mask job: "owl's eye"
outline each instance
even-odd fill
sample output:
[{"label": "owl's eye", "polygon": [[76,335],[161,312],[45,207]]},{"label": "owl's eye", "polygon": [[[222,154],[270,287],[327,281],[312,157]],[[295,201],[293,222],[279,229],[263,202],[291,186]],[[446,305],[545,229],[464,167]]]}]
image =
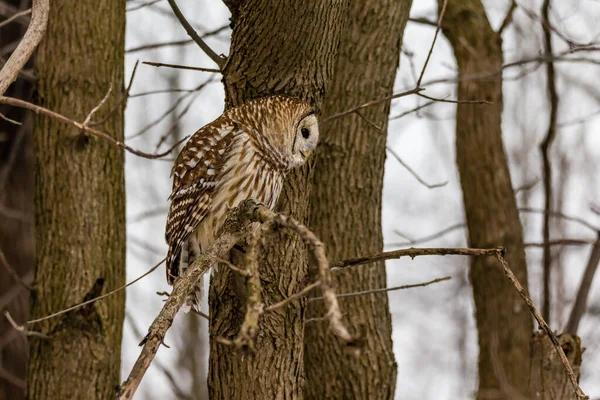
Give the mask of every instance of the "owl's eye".
[{"label": "owl's eye", "polygon": [[302,136],[306,139],[308,139],[310,134],[309,130],[306,128],[302,128],[301,131]]}]

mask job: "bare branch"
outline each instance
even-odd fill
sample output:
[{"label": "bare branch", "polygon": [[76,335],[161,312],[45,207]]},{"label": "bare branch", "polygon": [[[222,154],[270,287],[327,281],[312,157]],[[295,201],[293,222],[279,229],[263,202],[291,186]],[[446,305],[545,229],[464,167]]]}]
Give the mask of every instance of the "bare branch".
[{"label": "bare branch", "polygon": [[40,337],[38,338],[48,339],[49,337],[48,335],[38,332],[28,330],[23,326],[18,325],[14,320],[10,314],[9,311],[5,311],[4,314],[7,319],[14,329],[18,331],[25,336]]},{"label": "bare branch", "polygon": [[[356,292],[338,294],[336,298],[341,298],[372,294],[376,293],[380,293],[413,288],[419,287],[423,287],[428,286],[432,284],[444,281],[451,280],[450,275],[445,277],[439,278],[426,282],[416,284],[412,284],[392,287],[386,288],[382,288],[369,290]],[[323,297],[310,297],[308,302],[323,300]]]},{"label": "bare branch", "polygon": [[[558,108],[559,101],[556,86],[556,75],[553,61],[546,62],[547,74],[547,89],[550,106],[550,113],[547,133],[543,141],[540,145],[540,150],[542,157],[542,165],[543,183],[545,200],[544,207],[546,211],[544,215],[543,224],[543,239],[544,243],[548,242],[550,237],[550,210],[552,206],[552,171],[549,152],[556,135]],[[546,320],[550,322],[550,296],[551,254],[550,247],[545,245],[543,255],[543,294],[542,306],[543,314]],[[549,16],[550,0],[544,0],[542,7],[542,23],[544,35],[544,54],[548,57],[552,57],[553,52],[552,43],[552,35],[549,22]]]},{"label": "bare branch", "polygon": [[4,267],[8,273],[15,281],[16,282],[25,288],[29,290],[34,290],[34,288],[23,280],[19,274],[11,267],[2,250],[0,248],[0,262]]},{"label": "bare branch", "polygon": [[600,227],[595,226],[588,222],[588,221],[581,218],[570,216],[558,211],[550,211],[543,209],[534,208],[528,207],[519,207],[518,210],[520,212],[537,213],[546,215],[546,214],[554,217],[558,217],[566,220],[578,223],[590,229],[595,232],[600,231]]},{"label": "bare branch", "polygon": [[28,28],[23,38],[15,50],[11,55],[9,59],[0,71],[0,96],[2,96],[8,88],[17,78],[19,73],[23,68],[31,56],[43,37],[45,33],[47,25],[49,9],[49,0],[33,0],[32,5],[32,17]]},{"label": "bare branch", "polygon": [[505,16],[497,32],[498,37],[499,36],[503,36],[502,35],[505,29],[509,26],[512,21],[513,14],[517,7],[517,4],[515,0],[512,0],[506,15]]},{"label": "bare branch", "polygon": [[320,281],[317,281],[305,287],[305,288],[298,292],[281,301],[270,306],[264,309],[265,312],[273,311],[283,307],[288,304],[305,296],[313,289],[320,286]]},{"label": "bare branch", "polygon": [[220,56],[215,53],[204,41],[197,33],[194,29],[185,18],[174,0],[167,0],[172,9],[175,15],[182,25],[188,34],[209,57],[218,65],[220,70],[225,66],[226,58]]},{"label": "bare branch", "polygon": [[29,15],[33,11],[30,9],[29,9],[16,13],[7,19],[1,22],[0,23],[0,29],[9,24],[13,21],[21,17]]},{"label": "bare branch", "polygon": [[106,102],[110,96],[113,86],[111,81],[109,88],[107,92],[99,104],[94,107],[87,116],[83,123],[83,126],[86,127],[88,126],[93,116]]},{"label": "bare branch", "polygon": [[490,105],[494,103],[491,102],[486,100],[453,100],[441,98],[437,98],[425,95],[421,93],[417,93],[418,96],[437,102],[443,102],[457,104],[486,104]]},{"label": "bare branch", "polygon": [[436,25],[435,33],[427,56],[419,77],[415,86],[416,88],[420,87],[425,72],[438,36],[441,29],[441,24],[445,13],[448,0],[444,0]]},{"label": "bare branch", "polygon": [[[130,53],[160,48],[164,47],[175,46],[183,46],[189,44],[194,43],[194,41],[190,39],[173,41],[166,42],[149,44],[136,47],[126,50],[126,53]],[[206,33],[202,35],[202,39],[212,36],[216,35],[228,29],[230,25],[226,24],[212,31]]]},{"label": "bare branch", "polygon": [[427,188],[431,189],[444,186],[448,184],[448,180],[443,182],[434,184],[430,184],[426,182],[409,166],[404,162],[394,150],[387,146],[386,145],[386,149],[414,178]]},{"label": "bare branch", "polygon": [[564,331],[573,335],[577,334],[579,323],[585,312],[590,289],[594,278],[595,273],[600,262],[600,230],[597,234],[597,239],[592,248],[577,294],[569,319]]},{"label": "bare branch", "polygon": [[28,325],[50,319],[74,310],[83,307],[110,296],[120,291],[125,289],[155,271],[166,259],[163,259],[149,270],[137,278],[130,282],[112,291],[100,296],[91,299],[83,302],[74,306],[64,309],[50,315],[33,320],[27,321],[27,325]]},{"label": "bare branch", "polygon": [[571,383],[574,391],[578,399],[588,399],[588,397],[581,389],[578,384],[577,379],[561,346],[554,332],[551,330],[539,311],[513,273],[504,257],[504,249],[500,249],[496,251],[496,257],[500,263],[507,277],[511,282],[528,307],[531,313],[537,321],[542,330],[547,334],[559,356]]},{"label": "bare branch", "polygon": [[146,2],[126,9],[126,12],[137,11],[135,10],[143,9],[143,8],[151,6],[163,0],[152,0],[147,2]]},{"label": "bare branch", "polygon": [[18,99],[4,96],[0,96],[0,104],[5,104],[30,110],[50,117],[58,120],[64,123],[75,127],[80,130],[105,140],[112,144],[133,154],[144,158],[155,159],[163,157],[171,153],[180,143],[180,141],[163,153],[151,154],[136,150],[115,139],[111,136],[105,133],[86,126],[78,122],[40,106]]},{"label": "bare branch", "polygon": [[220,70],[216,69],[205,68],[188,66],[173,64],[171,64],[145,61],[141,63],[151,66],[158,67],[165,67],[179,69],[198,71],[205,72],[218,73],[222,72]]}]

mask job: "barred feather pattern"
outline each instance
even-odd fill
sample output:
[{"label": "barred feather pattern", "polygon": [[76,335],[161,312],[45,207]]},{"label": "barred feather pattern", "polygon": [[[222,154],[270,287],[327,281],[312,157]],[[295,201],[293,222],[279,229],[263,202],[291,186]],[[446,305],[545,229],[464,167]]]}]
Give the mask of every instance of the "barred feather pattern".
[{"label": "barred feather pattern", "polygon": [[[198,131],[188,141],[179,155],[172,170],[173,188],[165,235],[169,248],[167,259],[167,279],[170,284],[204,251],[213,244],[230,209],[236,207],[241,201],[251,198],[274,209],[282,188],[285,176],[292,166],[291,157],[296,125],[301,118],[312,112],[311,108],[299,100],[281,97],[270,97],[251,102],[241,107],[232,109]],[[204,284],[201,279],[194,294],[188,299],[186,309],[200,310]]]}]

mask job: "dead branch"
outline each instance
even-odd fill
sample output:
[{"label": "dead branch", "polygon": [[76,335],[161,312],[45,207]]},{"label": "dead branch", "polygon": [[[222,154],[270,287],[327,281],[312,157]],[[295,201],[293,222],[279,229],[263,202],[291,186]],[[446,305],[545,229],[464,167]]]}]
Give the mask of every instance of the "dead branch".
[{"label": "dead branch", "polygon": [[559,356],[571,383],[574,391],[578,399],[588,399],[588,397],[581,389],[578,384],[577,379],[569,362],[554,332],[551,330],[539,311],[513,273],[504,257],[504,248],[496,249],[495,257],[499,260],[504,272],[526,304],[532,314],[537,321],[542,330],[547,334]]},{"label": "dead branch", "polygon": [[[149,44],[127,49],[125,53],[130,53],[154,49],[171,46],[182,46],[196,42],[190,39],[185,40],[172,41],[166,42]],[[212,31],[204,33],[201,37],[204,39],[205,38],[216,35],[229,28],[229,24],[220,27]]]},{"label": "dead branch", "polygon": [[158,67],[165,67],[177,69],[191,70],[196,71],[216,73],[220,73],[221,71],[217,69],[205,68],[181,65],[153,62],[145,61],[141,63],[151,66]]},{"label": "dead branch", "polygon": [[[445,277],[437,278],[433,280],[416,284],[403,285],[394,287],[374,289],[356,292],[346,293],[337,294],[337,298],[342,298],[358,296],[371,294],[388,292],[392,291],[403,290],[412,288],[423,287],[440,282],[451,280],[450,275]],[[323,297],[312,297],[307,301],[311,302],[323,300]]]},{"label": "dead branch", "polygon": [[11,23],[13,21],[21,17],[29,15],[32,11],[31,9],[27,9],[27,10],[22,11],[14,14],[10,17],[4,21],[0,22],[0,28],[2,28],[7,25]]},{"label": "dead branch", "polygon": [[272,305],[264,309],[265,312],[273,311],[283,307],[288,304],[305,296],[313,289],[320,286],[320,281],[316,281],[306,287],[300,291],[279,302]]},{"label": "dead branch", "polygon": [[517,4],[515,0],[512,0],[508,10],[497,32],[496,32],[499,37],[503,34],[504,30],[511,24],[513,15],[517,7]]},{"label": "dead branch", "polygon": [[457,104],[486,104],[490,105],[494,103],[491,102],[486,100],[454,100],[442,98],[437,98],[425,95],[421,93],[417,93],[417,95],[426,99],[436,102],[441,102]]},{"label": "dead branch", "polygon": [[226,58],[222,56],[217,55],[204,41],[197,33],[192,26],[191,26],[182,13],[174,0],[167,0],[172,9],[175,15],[186,31],[188,35],[192,38],[205,53],[211,59],[219,66],[219,70],[222,70],[226,62]]},{"label": "dead branch", "polygon": [[386,150],[413,176],[417,181],[426,187],[430,189],[436,188],[438,187],[442,187],[448,184],[448,180],[440,183],[430,184],[424,181],[411,167],[406,164],[394,150],[387,146],[386,145]]},{"label": "dead branch", "polygon": [[[544,194],[545,199],[544,208],[546,210],[543,221],[543,239],[544,243],[548,243],[550,236],[550,212],[552,205],[552,170],[549,153],[556,136],[556,129],[558,110],[558,104],[559,100],[556,87],[556,75],[553,61],[546,62],[547,74],[547,90],[550,107],[550,113],[547,133],[543,141],[540,145],[540,150],[542,157],[542,167]],[[551,256],[551,248],[545,245],[543,253],[543,282],[542,311],[546,320],[550,322],[550,294]],[[552,34],[549,22],[549,16],[550,0],[544,0],[542,7],[542,24],[544,36],[544,52],[547,57],[553,56],[552,39]]]},{"label": "dead branch", "polygon": [[590,289],[594,278],[595,273],[600,262],[600,230],[597,234],[597,240],[593,245],[591,251],[577,294],[569,319],[564,331],[573,335],[577,334],[579,323],[585,312]]},{"label": "dead branch", "polygon": [[4,94],[12,82],[14,82],[40,42],[45,33],[47,25],[49,9],[49,0],[33,0],[32,5],[32,14],[29,26],[23,38],[4,66],[0,71],[0,97]]},{"label": "dead branch", "polygon": [[545,214],[555,217],[561,218],[565,220],[574,222],[579,224],[595,232],[600,231],[600,227],[595,226],[586,220],[582,218],[571,216],[558,211],[548,211],[548,210],[529,207],[519,207],[518,210],[520,212]]},{"label": "dead branch", "polygon": [[151,154],[134,149],[115,139],[111,136],[105,133],[89,127],[62,115],[40,106],[18,99],[4,96],[0,96],[0,104],[5,104],[30,110],[50,117],[72,126],[87,133],[105,140],[115,146],[125,150],[135,155],[149,159],[155,159],[163,157],[171,153],[181,142],[178,142],[166,151],[161,153]]},{"label": "dead branch", "polygon": [[436,28],[432,42],[421,72],[417,81],[415,87],[420,87],[425,72],[438,36],[441,29],[441,24],[445,13],[448,0],[444,0],[436,25]]},{"label": "dead branch", "polygon": [[23,280],[19,274],[11,267],[2,250],[0,248],[0,262],[8,273],[15,281],[16,282],[25,288],[29,290],[34,290],[34,288]]},{"label": "dead branch", "polygon": [[14,320],[10,314],[9,311],[5,311],[4,314],[7,319],[13,328],[18,331],[25,336],[39,337],[44,339],[48,339],[50,337],[49,336],[40,332],[31,331],[27,329],[23,326],[18,325]]},{"label": "dead branch", "polygon": [[109,86],[109,88],[107,92],[98,105],[95,106],[86,117],[83,123],[83,126],[86,127],[88,126],[93,116],[106,102],[109,98],[112,91],[112,86],[113,88],[112,81]]}]

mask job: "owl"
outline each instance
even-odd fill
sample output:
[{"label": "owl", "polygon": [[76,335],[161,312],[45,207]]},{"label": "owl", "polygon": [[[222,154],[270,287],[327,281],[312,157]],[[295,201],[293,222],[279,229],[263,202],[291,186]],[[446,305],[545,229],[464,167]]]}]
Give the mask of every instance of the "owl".
[{"label": "owl", "polygon": [[[319,134],[316,112],[311,106],[295,98],[274,96],[253,100],[226,111],[217,119],[198,130],[188,141],[178,156],[172,169],[173,187],[169,198],[171,202],[166,225],[166,241],[169,247],[167,258],[167,279],[170,285],[204,251],[213,244],[229,210],[235,207],[242,201],[250,198],[271,208],[275,206],[281,191],[286,174],[291,170],[304,164],[317,145]],[[203,294],[203,279],[188,300],[184,309],[200,311]]]}]

